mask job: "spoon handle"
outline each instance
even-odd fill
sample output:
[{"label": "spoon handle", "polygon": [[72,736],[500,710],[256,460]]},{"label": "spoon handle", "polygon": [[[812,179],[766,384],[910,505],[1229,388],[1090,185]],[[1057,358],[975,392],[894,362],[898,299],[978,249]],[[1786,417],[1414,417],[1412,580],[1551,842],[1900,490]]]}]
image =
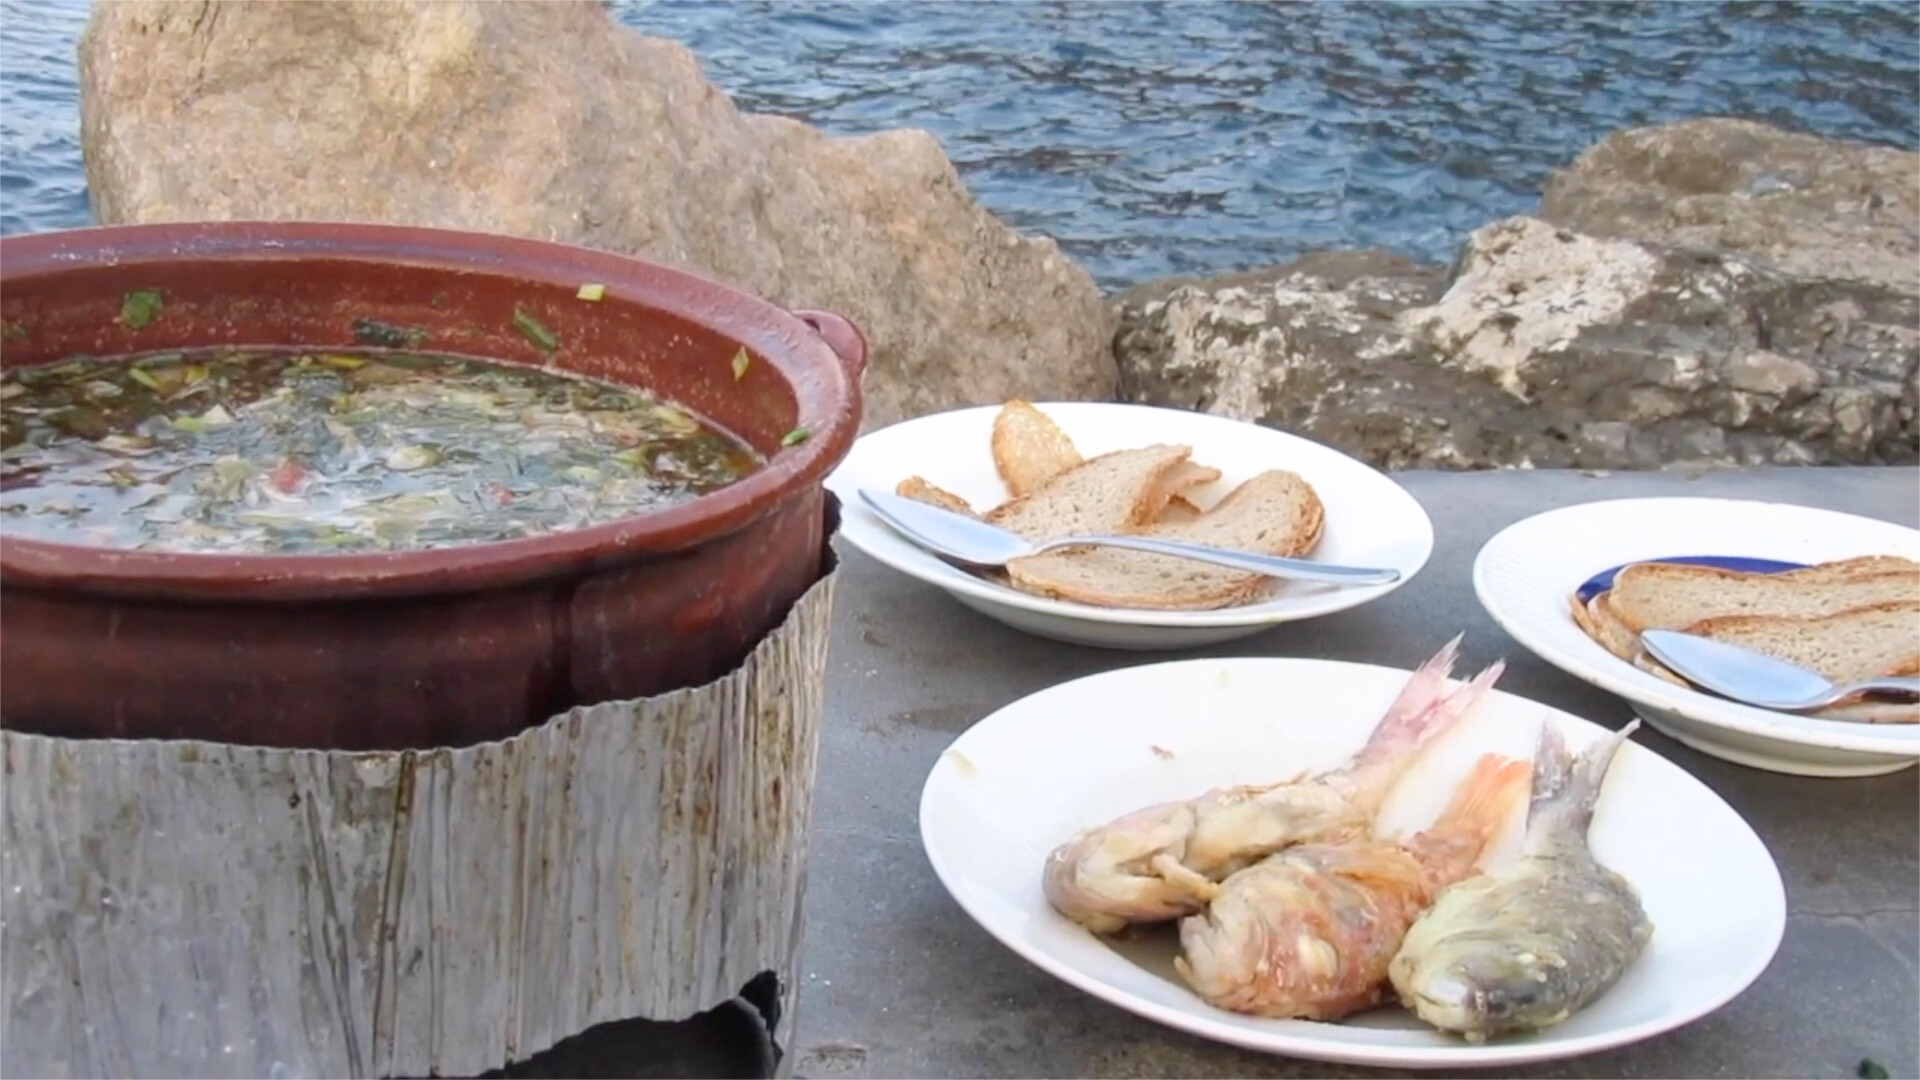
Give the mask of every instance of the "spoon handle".
[{"label": "spoon handle", "polygon": [[1852,682],[1836,688],[1836,698],[1845,697],[1864,692],[1890,692],[1920,695],[1920,677],[1902,676],[1884,676]]},{"label": "spoon handle", "polygon": [[1033,553],[1065,547],[1092,545],[1115,547],[1191,559],[1268,576],[1349,585],[1387,584],[1400,581],[1399,570],[1342,566],[1305,560],[1231,550],[1196,544],[1134,536],[1088,536],[1063,537],[1035,545]]}]

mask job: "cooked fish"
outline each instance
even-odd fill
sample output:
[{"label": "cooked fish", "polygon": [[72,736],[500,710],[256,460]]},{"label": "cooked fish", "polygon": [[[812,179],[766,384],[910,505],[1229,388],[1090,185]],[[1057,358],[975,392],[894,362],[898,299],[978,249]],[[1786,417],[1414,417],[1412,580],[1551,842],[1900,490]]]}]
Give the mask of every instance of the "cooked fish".
[{"label": "cooked fish", "polygon": [[1227,875],[1295,842],[1367,832],[1389,788],[1436,737],[1455,726],[1485,695],[1503,668],[1497,662],[1461,688],[1452,688],[1447,680],[1458,654],[1458,636],[1415,671],[1359,753],[1343,768],[1268,784],[1218,789],[1189,800],[1153,805],[1073,836],[1050,854],[1043,869],[1043,891],[1057,910],[1096,933],[1111,933],[1129,924],[1171,920],[1201,910]]},{"label": "cooked fish", "polygon": [[1559,1023],[1610,988],[1645,947],[1653,928],[1631,883],[1593,858],[1586,839],[1594,808],[1616,750],[1638,725],[1636,720],[1574,758],[1551,723],[1543,726],[1534,765],[1533,792],[1521,858],[1496,873],[1475,877],[1448,888],[1409,932],[1391,966],[1390,978],[1403,1003],[1428,1023],[1476,1042],[1506,1032],[1541,1029]]},{"label": "cooked fish", "polygon": [[1408,928],[1443,887],[1470,874],[1492,836],[1519,810],[1525,799],[1530,770],[1526,762],[1491,754],[1481,758],[1432,827],[1403,842],[1370,836],[1294,845],[1226,878],[1206,911],[1180,922],[1182,954],[1175,968],[1202,998],[1221,1008],[1264,1017],[1335,1020],[1376,1005],[1387,990],[1387,970]]}]

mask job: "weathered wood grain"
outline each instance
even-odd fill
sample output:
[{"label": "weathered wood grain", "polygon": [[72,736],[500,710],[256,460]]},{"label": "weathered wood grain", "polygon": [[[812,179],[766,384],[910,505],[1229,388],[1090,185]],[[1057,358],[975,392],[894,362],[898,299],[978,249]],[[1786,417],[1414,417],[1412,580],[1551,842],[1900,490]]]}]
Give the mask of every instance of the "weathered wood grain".
[{"label": "weathered wood grain", "polygon": [[5,848],[0,854],[0,985],[6,1006],[0,1073],[9,1076],[468,1076],[524,1057],[600,1022],[626,1017],[679,1020],[728,1000],[762,969],[790,975],[797,945],[834,576],[817,583],[741,668],[709,685],[638,701],[580,708],[511,740],[456,750],[336,754],[188,742],[75,741],[3,731]]}]

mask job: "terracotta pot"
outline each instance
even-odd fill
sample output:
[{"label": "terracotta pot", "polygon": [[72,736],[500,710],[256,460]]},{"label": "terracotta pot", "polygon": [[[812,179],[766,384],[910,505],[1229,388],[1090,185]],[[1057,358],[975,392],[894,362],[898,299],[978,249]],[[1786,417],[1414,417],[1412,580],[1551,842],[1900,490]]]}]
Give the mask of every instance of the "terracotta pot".
[{"label": "terracotta pot", "polygon": [[[576,705],[648,695],[705,682],[733,668],[820,575],[830,517],[823,477],[846,454],[858,430],[865,341],[842,317],[790,311],[693,275],[614,254],[521,239],[404,227],[299,223],[200,223],[77,230],[0,238],[0,365],[47,364],[77,353],[107,356],[207,345],[355,346],[411,334],[421,349],[541,364],[661,391],[733,431],[770,457],[769,467],[738,483],[680,506],[578,531],[516,541],[391,554],[292,556],[146,553],[12,539],[0,543],[0,725],[67,737],[188,738],[301,748],[374,749],[464,745],[508,736]],[[158,289],[165,295],[159,315],[137,330],[119,321],[124,293]],[[516,309],[533,315],[560,339],[548,356],[514,324]],[[606,286],[598,304],[575,296],[590,281]],[[743,345],[753,360],[737,381],[731,361]],[[807,439],[783,448],[783,437],[802,428]]]}]

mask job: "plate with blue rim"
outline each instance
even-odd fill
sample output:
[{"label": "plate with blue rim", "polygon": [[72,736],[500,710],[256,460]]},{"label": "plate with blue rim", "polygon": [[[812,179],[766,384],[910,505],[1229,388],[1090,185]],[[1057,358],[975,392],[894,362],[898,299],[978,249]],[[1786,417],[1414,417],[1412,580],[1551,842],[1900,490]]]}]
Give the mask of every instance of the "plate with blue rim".
[{"label": "plate with blue rim", "polygon": [[1648,562],[1701,566],[1750,573],[1776,573],[1807,568],[1810,564],[1790,561],[1732,556],[1684,555],[1641,559],[1611,567],[1587,579],[1575,591],[1574,595],[1583,604],[1611,588],[1616,575],[1630,566]]},{"label": "plate with blue rim", "polygon": [[1475,593],[1490,616],[1520,644],[1567,673],[1615,694],[1654,728],[1701,752],[1757,768],[1800,775],[1860,776],[1894,772],[1920,761],[1920,725],[1864,723],[1764,710],[1668,681],[1615,656],[1576,625],[1570,609],[1611,584],[1613,574],[1628,565],[1649,561],[1684,562],[1763,572],[1778,572],[1843,559],[1882,554],[1920,560],[1920,530],[1866,517],[1793,504],[1721,498],[1665,497],[1606,500],[1554,509],[1511,524],[1483,545],[1472,568]]}]

